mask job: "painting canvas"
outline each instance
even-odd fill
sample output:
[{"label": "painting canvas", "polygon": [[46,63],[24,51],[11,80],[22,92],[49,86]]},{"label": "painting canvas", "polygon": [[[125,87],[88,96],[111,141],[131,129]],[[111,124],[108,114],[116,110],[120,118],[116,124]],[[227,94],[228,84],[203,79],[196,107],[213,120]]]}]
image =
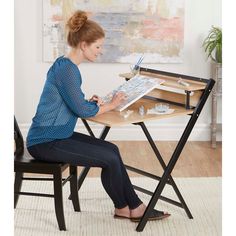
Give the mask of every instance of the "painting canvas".
[{"label": "painting canvas", "polygon": [[59,56],[65,54],[69,49],[66,43],[66,36],[65,25],[67,20],[75,10],[83,10],[89,13],[90,18],[96,21],[104,28],[106,35],[103,51],[103,55],[98,60],[98,62],[111,63],[133,63],[144,53],[144,58],[143,63],[181,63],[183,58],[184,36],[184,0],[43,0],[43,59],[50,62]]}]

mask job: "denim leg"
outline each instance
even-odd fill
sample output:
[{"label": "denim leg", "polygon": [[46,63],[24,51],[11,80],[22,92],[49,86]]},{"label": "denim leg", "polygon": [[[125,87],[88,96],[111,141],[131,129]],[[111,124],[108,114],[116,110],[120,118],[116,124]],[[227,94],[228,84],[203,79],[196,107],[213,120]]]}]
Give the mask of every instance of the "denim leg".
[{"label": "denim leg", "polygon": [[[92,138],[89,143],[87,139],[85,142],[81,141],[70,138],[65,139],[53,141],[53,142],[35,145],[29,148],[28,149],[31,155],[37,159],[45,161],[59,162],[63,162],[78,166],[95,167],[102,167],[102,183],[106,191],[112,200],[116,208],[122,208],[128,205],[126,198],[124,194],[124,190],[122,174],[119,156],[115,152],[108,148],[102,145],[96,144],[96,141],[91,142]],[[93,139],[95,140],[101,140],[97,139]]]},{"label": "denim leg", "polygon": [[[120,164],[121,175],[123,180],[124,195],[130,209],[134,209],[139,206],[142,202],[138,197],[133,187],[125,167],[120,154],[119,149],[116,145],[110,142],[103,140],[91,137],[83,134],[78,133],[74,133],[71,138],[77,140],[81,140],[92,143],[103,146],[110,149],[111,150],[118,156]],[[112,186],[109,187],[109,181],[107,181],[107,177],[102,170],[102,174],[101,176],[104,187],[105,188],[112,188]]]},{"label": "denim leg", "polygon": [[130,209],[134,209],[138,207],[142,202],[139,198],[134,189],[131,182],[126,169],[122,160],[119,150],[117,146],[111,143],[113,145],[113,149],[117,154],[119,158],[121,165],[121,170],[123,179],[124,187],[124,192],[126,200]]}]

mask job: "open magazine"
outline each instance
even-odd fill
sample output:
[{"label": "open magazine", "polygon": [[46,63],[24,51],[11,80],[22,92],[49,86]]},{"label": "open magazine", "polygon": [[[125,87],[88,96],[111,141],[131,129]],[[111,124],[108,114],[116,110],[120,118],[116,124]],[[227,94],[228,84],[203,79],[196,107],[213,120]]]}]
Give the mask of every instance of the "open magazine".
[{"label": "open magazine", "polygon": [[156,78],[151,78],[147,76],[139,75],[137,75],[131,79],[127,81],[116,89],[111,92],[104,97],[102,98],[105,103],[110,102],[114,94],[118,92],[124,92],[127,96],[126,100],[120,105],[115,110],[122,111],[126,108],[145,95],[164,82],[166,82],[164,80]]}]

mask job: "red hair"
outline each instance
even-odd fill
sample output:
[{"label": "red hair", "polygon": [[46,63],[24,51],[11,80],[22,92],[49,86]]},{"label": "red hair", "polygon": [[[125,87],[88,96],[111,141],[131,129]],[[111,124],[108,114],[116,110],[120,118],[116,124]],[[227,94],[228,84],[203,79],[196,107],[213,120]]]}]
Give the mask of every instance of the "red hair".
[{"label": "red hair", "polygon": [[67,26],[69,30],[67,37],[67,41],[70,46],[74,48],[81,42],[86,42],[87,44],[91,44],[97,40],[105,37],[105,35],[104,31],[100,25],[93,21],[88,19],[87,13],[83,11],[78,10],[70,17],[67,23]]}]

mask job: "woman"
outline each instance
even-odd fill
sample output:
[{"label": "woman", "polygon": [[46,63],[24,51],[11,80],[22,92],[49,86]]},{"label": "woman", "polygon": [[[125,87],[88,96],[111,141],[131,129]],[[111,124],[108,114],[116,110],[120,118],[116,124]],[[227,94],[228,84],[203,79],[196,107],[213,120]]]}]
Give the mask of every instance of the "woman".
[{"label": "woman", "polygon": [[[110,103],[104,104],[99,96],[93,96],[89,101],[84,99],[84,95],[81,89],[82,78],[78,66],[85,60],[94,62],[101,52],[105,35],[103,30],[96,22],[89,20],[85,12],[78,11],[68,20],[67,25],[69,30],[67,40],[71,49],[68,55],[59,57],[50,68],[47,74],[47,79],[31,126],[27,138],[27,147],[30,154],[36,159],[47,161],[65,162],[73,165],[102,168],[101,177],[102,183],[104,188],[114,203],[114,217],[131,219],[133,221],[139,221],[144,212],[146,207],[138,197],[133,188],[121,158],[117,146],[109,142],[91,137],[80,133],[73,132],[78,118],[85,118],[95,116],[111,110],[117,107],[125,98],[125,94],[119,93],[114,96]],[[148,220],[162,219],[169,216],[169,214],[154,210]]]}]

